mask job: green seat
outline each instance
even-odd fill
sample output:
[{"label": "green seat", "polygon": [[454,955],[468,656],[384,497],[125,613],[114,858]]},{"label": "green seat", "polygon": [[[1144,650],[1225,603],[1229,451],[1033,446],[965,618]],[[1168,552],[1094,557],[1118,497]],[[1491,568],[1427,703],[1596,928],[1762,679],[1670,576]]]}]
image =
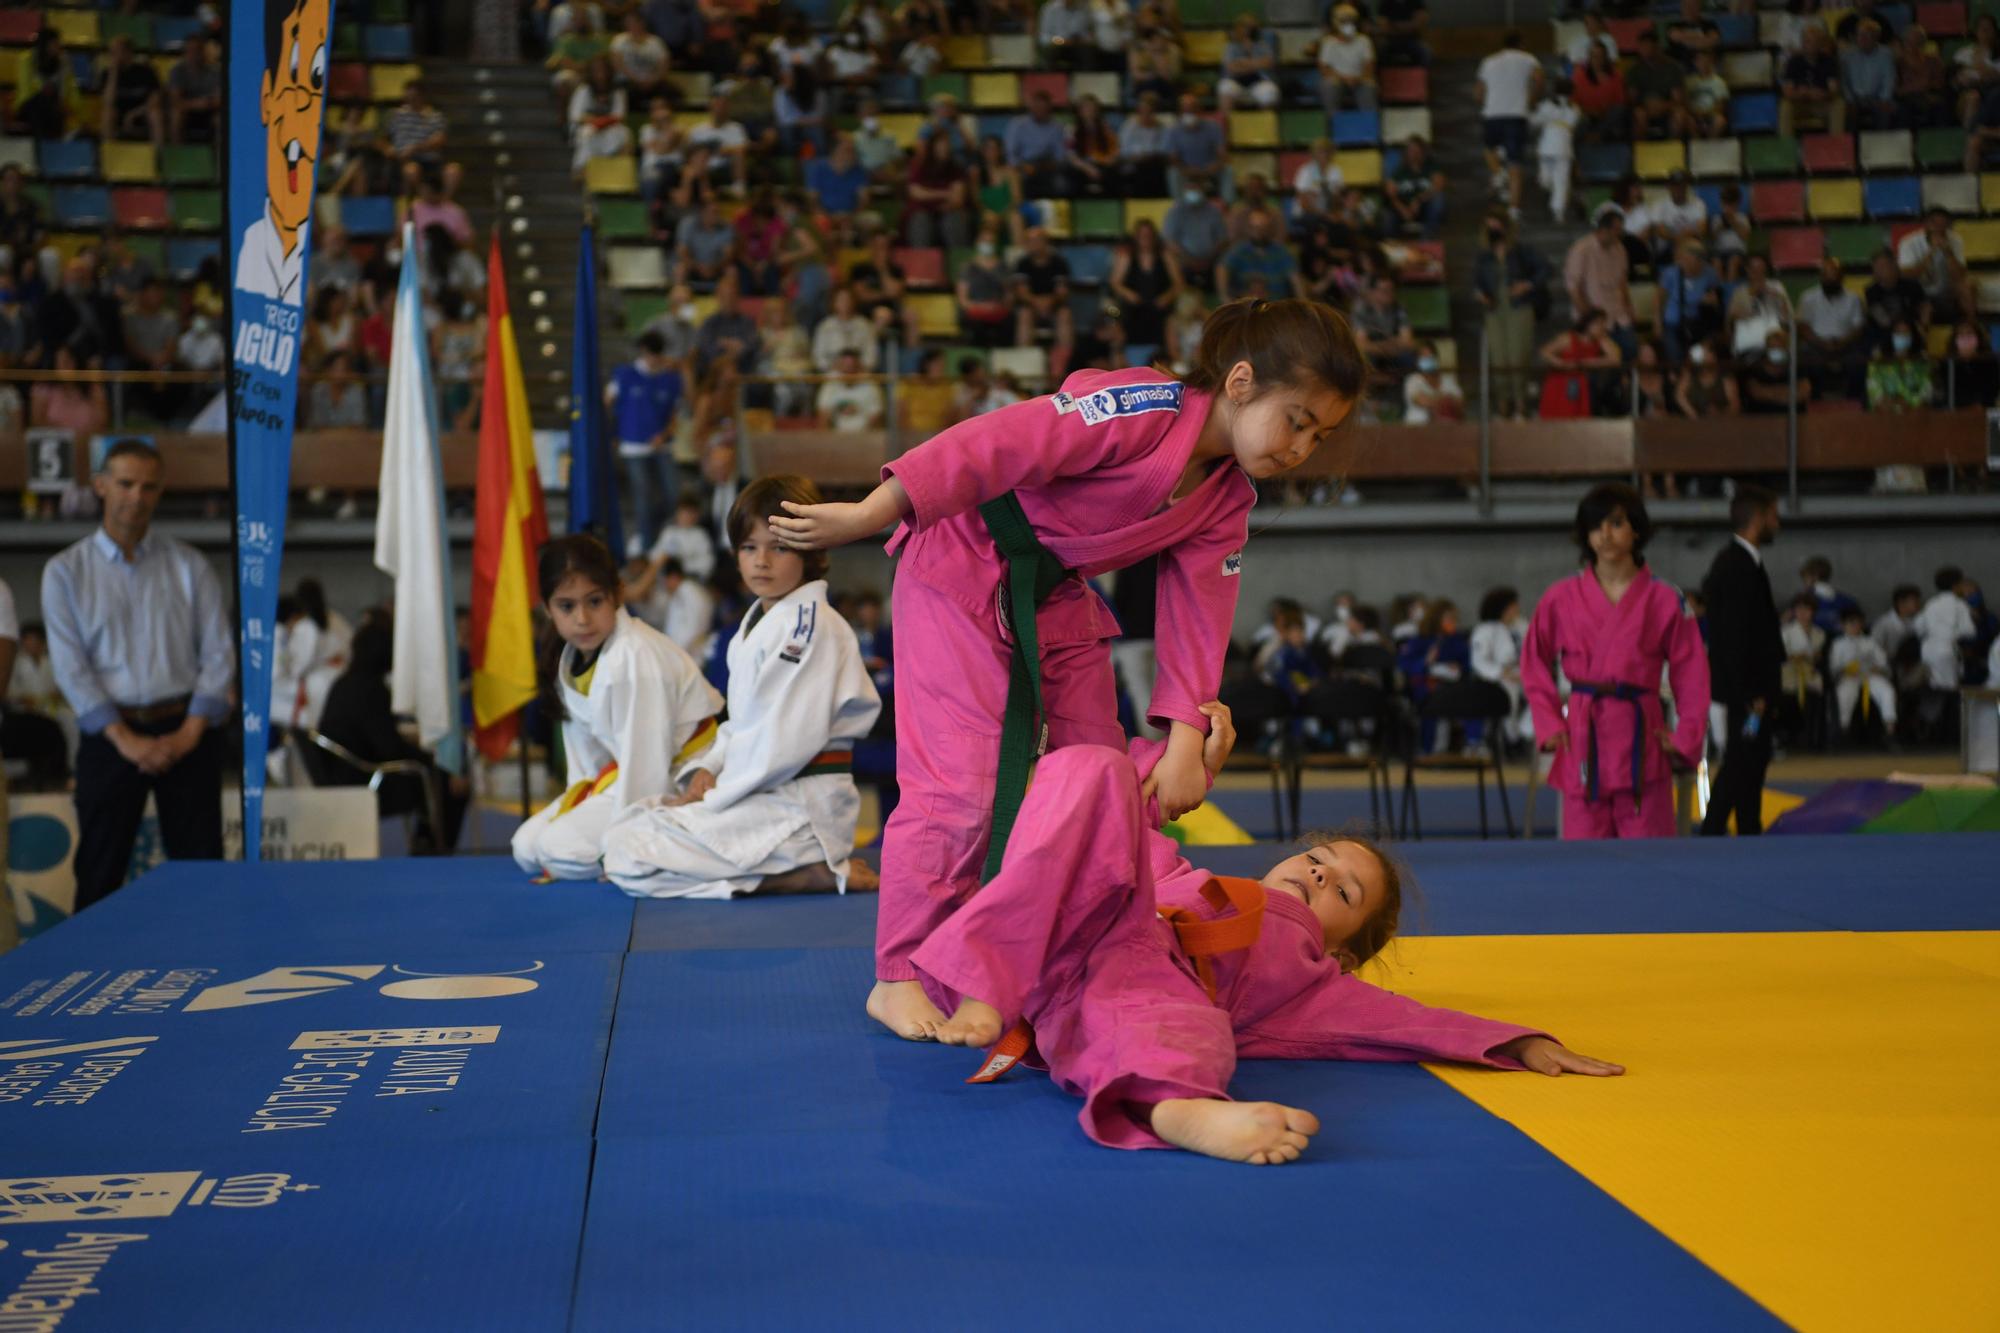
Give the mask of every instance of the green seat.
[{"label": "green seat", "polygon": [[1817,287],[1819,280],[1818,274],[1810,272],[1800,272],[1780,276],[1781,285],[1795,308],[1807,293]]},{"label": "green seat", "polygon": [[1746,173],[1754,176],[1795,175],[1801,171],[1798,141],[1794,138],[1778,136],[1752,137],[1744,139],[1744,164]]},{"label": "green seat", "polygon": [[660,293],[635,293],[625,296],[621,310],[625,331],[629,333],[635,333],[645,328],[652,320],[665,313],[668,307],[668,297]]},{"label": "green seat", "polygon": [[133,255],[157,272],[162,272],[166,269],[165,250],[165,240],[162,236],[128,232],[124,236],[125,243]]},{"label": "green seat", "polygon": [[1840,262],[1844,268],[1864,268],[1871,264],[1874,256],[1887,242],[1887,231],[1879,225],[1857,224],[1828,227],[1824,234],[1826,253]]},{"label": "green seat", "polygon": [[1178,10],[1183,23],[1188,27],[1216,27],[1225,26],[1229,20],[1226,0],[1182,0]]},{"label": "green seat", "polygon": [[407,24],[410,20],[410,11],[406,0],[374,0],[371,9],[371,21],[378,24]]},{"label": "green seat", "polygon": [[360,60],[365,58],[365,51],[360,24],[338,23],[335,27],[333,49],[334,58],[342,60]]},{"label": "green seat", "polygon": [[976,257],[976,251],[969,247],[948,249],[946,257],[946,269],[948,281],[955,285],[961,269]]},{"label": "green seat", "polygon": [[605,197],[598,201],[598,231],[601,239],[607,241],[630,240],[645,240],[651,233],[651,224],[645,204],[637,199]]},{"label": "green seat", "polygon": [[125,15],[106,12],[100,16],[101,33],[107,46],[116,36],[125,36],[130,40],[136,52],[145,53],[153,48],[153,31],[151,18],[146,15]]},{"label": "green seat", "polygon": [[175,227],[181,230],[219,230],[224,223],[221,191],[209,189],[182,189],[171,192],[169,201],[171,218]]},{"label": "green seat", "polygon": [[944,73],[926,77],[922,82],[922,95],[926,101],[940,94],[948,94],[962,104],[966,103],[969,97],[969,81],[964,73]]},{"label": "green seat", "polygon": [[1415,331],[1427,333],[1444,332],[1450,329],[1450,305],[1448,288],[1442,286],[1417,286],[1404,288],[1400,294],[1401,303]]},{"label": "green seat", "polygon": [[1916,157],[1920,166],[1926,170],[1938,170],[1959,171],[1964,159],[1966,144],[1965,131],[1957,127],[1919,129],[1916,140]]},{"label": "green seat", "polygon": [[1279,113],[1279,138],[1281,143],[1288,145],[1309,145],[1315,141],[1329,137],[1329,125],[1327,116],[1321,110],[1287,110]]},{"label": "green seat", "polygon": [[1071,230],[1073,235],[1080,237],[1110,237],[1123,235],[1123,207],[1121,201],[1114,199],[1079,199],[1073,202]]},{"label": "green seat", "polygon": [[1612,197],[1612,187],[1605,185],[1584,187],[1581,196],[1585,218],[1594,217],[1596,210],[1606,203],[1610,202]]},{"label": "green seat", "polygon": [[969,357],[975,359],[983,366],[990,367],[990,354],[988,350],[977,346],[964,345],[945,348],[947,374],[955,378],[959,374],[961,361]]},{"label": "green seat", "polygon": [[201,184],[212,183],[216,178],[216,164],[214,148],[208,145],[166,145],[161,149],[160,167],[163,181],[168,185]]}]

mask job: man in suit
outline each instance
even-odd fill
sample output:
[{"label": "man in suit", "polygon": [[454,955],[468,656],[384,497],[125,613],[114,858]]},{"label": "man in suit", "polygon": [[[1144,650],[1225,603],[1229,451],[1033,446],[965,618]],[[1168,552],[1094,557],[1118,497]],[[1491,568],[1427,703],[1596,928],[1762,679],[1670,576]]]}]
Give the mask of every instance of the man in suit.
[{"label": "man in suit", "polygon": [[1707,613],[1711,691],[1711,732],[1724,749],[1720,773],[1714,784],[1700,832],[1705,836],[1723,836],[1733,812],[1739,836],[1762,834],[1762,790],[1771,751],[1770,730],[1781,689],[1780,674],[1785,657],[1777,611],[1760,550],[1774,540],[1780,528],[1776,495],[1760,486],[1739,485],[1729,507],[1733,539],[1717,555],[1701,585]]}]

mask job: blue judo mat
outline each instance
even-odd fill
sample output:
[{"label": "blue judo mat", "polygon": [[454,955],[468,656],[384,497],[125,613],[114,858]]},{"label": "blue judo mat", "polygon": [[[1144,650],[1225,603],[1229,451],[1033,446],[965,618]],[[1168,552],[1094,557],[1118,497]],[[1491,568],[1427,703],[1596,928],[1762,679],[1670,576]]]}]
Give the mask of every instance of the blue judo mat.
[{"label": "blue judo mat", "polygon": [[[970,1053],[897,1042],[862,1017],[875,907],[869,896],[633,905],[605,885],[528,886],[505,860],[167,867],[0,960],[0,1306],[59,1314],[69,1330],[236,1327],[699,1328],[1212,1324],[1223,1310],[1255,1328],[1279,1319],[1393,1329],[1509,1323],[1585,1327],[1718,1328],[1769,1326],[1762,1309],[1564,1164],[1418,1067],[1249,1062],[1235,1090],[1315,1108],[1328,1127],[1300,1165],[1258,1172],[1173,1153],[1119,1153],[1090,1146],[1075,1124],[1076,1104],[1038,1075],[968,1088]],[[1437,933],[2000,928],[2000,835],[1649,844],[1427,843],[1404,848],[1425,896],[1411,928]],[[1204,865],[1260,874],[1284,848],[1199,848]],[[1525,1274],[1561,1274],[1561,1305],[1495,1301]]]}]

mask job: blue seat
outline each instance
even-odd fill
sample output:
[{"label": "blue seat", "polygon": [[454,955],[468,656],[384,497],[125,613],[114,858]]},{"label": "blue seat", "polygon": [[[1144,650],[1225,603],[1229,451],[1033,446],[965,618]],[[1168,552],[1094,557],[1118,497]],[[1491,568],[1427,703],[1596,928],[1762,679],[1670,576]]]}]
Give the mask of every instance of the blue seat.
[{"label": "blue seat", "polygon": [[112,216],[112,204],[109,190],[101,185],[59,187],[52,192],[52,211],[56,224],[64,228],[91,229],[107,226]]},{"label": "blue seat", "polygon": [[1917,215],[1922,209],[1920,180],[1916,177],[1877,177],[1867,179],[1864,184],[1864,205],[1867,215],[1874,218],[1907,217]]},{"label": "blue seat", "polygon": [[1721,186],[1717,184],[1703,183],[1694,185],[1694,193],[1703,200],[1711,217],[1721,212]]},{"label": "blue seat", "polygon": [[2000,352],[2000,321],[1987,325],[1989,344],[1994,351]]},{"label": "blue seat", "polygon": [[1758,17],[1754,14],[1714,14],[1713,19],[1718,29],[1722,46],[1726,50],[1748,50],[1759,46]]},{"label": "blue seat", "polygon": [[1388,147],[1383,150],[1382,173],[1384,180],[1391,178],[1400,170],[1404,156],[1404,150],[1399,147]]},{"label": "blue seat", "polygon": [[1065,246],[1062,252],[1070,267],[1072,281],[1079,284],[1099,285],[1107,281],[1112,267],[1113,257],[1111,249],[1105,245],[1085,244]]},{"label": "blue seat", "polygon": [[351,237],[370,237],[391,235],[396,229],[394,200],[385,196],[345,197],[341,200],[341,225]]},{"label": "blue seat", "polygon": [[1880,6],[1876,12],[1878,17],[1886,23],[1890,32],[1899,35],[1915,20],[1912,6],[1908,4],[1891,4]]},{"label": "blue seat", "polygon": [[903,346],[899,350],[899,372],[907,377],[921,374],[923,361],[931,349],[922,345]]},{"label": "blue seat", "polygon": [[201,33],[204,29],[200,19],[191,16],[186,17],[155,16],[154,21],[154,41],[157,48],[164,51],[176,49],[183,45],[188,39]]},{"label": "blue seat", "polygon": [[1364,110],[1337,112],[1332,119],[1332,138],[1338,146],[1372,146],[1381,142],[1381,118],[1378,111]]},{"label": "blue seat", "polygon": [[79,87],[87,89],[93,87],[95,80],[94,59],[89,53],[72,49],[68,54],[73,78]]},{"label": "blue seat", "polygon": [[990,137],[1004,139],[1007,127],[1013,117],[1011,113],[983,112],[977,115],[977,133],[980,140]]},{"label": "blue seat", "polygon": [[222,252],[219,238],[173,237],[166,241],[165,257],[167,272],[178,281],[191,281],[196,277],[205,261],[212,258],[220,262]]},{"label": "blue seat", "polygon": [[1741,93],[1730,99],[1730,125],[1732,133],[1739,135],[1753,133],[1775,133],[1777,128],[1778,97],[1772,93]]},{"label": "blue seat", "polygon": [[1631,173],[1633,158],[1632,147],[1627,144],[1583,144],[1578,147],[1578,165],[1582,180],[1587,183],[1614,184],[1622,180]]},{"label": "blue seat", "polygon": [[1157,344],[1128,344],[1125,351],[1126,363],[1130,368],[1145,368],[1150,366],[1160,349]]},{"label": "blue seat", "polygon": [[1100,314],[1103,302],[1101,296],[1095,292],[1072,293],[1070,300],[1070,307],[1075,327],[1080,331],[1088,330],[1094,326]]},{"label": "blue seat", "polygon": [[38,157],[41,175],[46,179],[87,179],[97,176],[97,160],[95,143],[88,140],[43,140],[38,142]]},{"label": "blue seat", "polygon": [[920,81],[913,75],[902,73],[880,76],[875,84],[877,96],[884,104],[890,106],[915,106],[922,102]]},{"label": "blue seat", "polygon": [[396,62],[409,61],[415,59],[414,48],[410,28],[403,24],[371,24],[364,30],[364,51],[368,61]]}]

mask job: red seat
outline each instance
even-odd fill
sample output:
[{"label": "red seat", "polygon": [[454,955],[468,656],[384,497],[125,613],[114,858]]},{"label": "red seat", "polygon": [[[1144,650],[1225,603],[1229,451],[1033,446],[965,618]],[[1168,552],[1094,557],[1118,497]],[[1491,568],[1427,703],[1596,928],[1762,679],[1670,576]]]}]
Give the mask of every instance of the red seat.
[{"label": "red seat", "polygon": [[912,287],[939,289],[946,287],[946,257],[943,250],[935,248],[904,248],[894,252],[894,260],[902,266],[907,281]]},{"label": "red seat", "polygon": [[329,73],[327,89],[329,98],[337,102],[367,102],[370,97],[370,86],[367,65],[355,62],[338,62],[333,65]]},{"label": "red seat", "polygon": [[1781,270],[1817,269],[1824,255],[1825,249],[1823,232],[1815,227],[1778,229],[1771,234],[1770,259],[1774,268]]},{"label": "red seat", "polygon": [[155,230],[170,227],[171,219],[167,193],[164,189],[149,187],[119,188],[113,192],[113,209],[115,222],[120,228],[136,230]]},{"label": "red seat", "polygon": [[1919,3],[1916,8],[1917,22],[1931,38],[1937,39],[1961,37],[1967,34],[1967,6],[1960,0],[1950,0],[1946,3]]},{"label": "red seat", "polygon": [[[11,46],[25,46],[31,44],[42,27],[40,6],[0,9],[0,44]],[[5,58],[11,61],[18,59],[18,53],[8,52]]]},{"label": "red seat", "polygon": [[1801,157],[1806,172],[1818,174],[1854,174],[1857,169],[1855,139],[1849,134],[1815,134],[1805,136],[1801,142]]},{"label": "red seat", "polygon": [[1908,220],[1892,224],[1889,233],[1889,247],[1895,249],[1899,247],[1904,238],[1921,229],[1923,225],[1920,220]]},{"label": "red seat", "polygon": [[1805,184],[1800,180],[1757,182],[1752,184],[1750,206],[1753,219],[1760,223],[1804,221],[1806,215]]},{"label": "red seat", "polygon": [[1023,104],[1037,91],[1046,93],[1057,108],[1070,106],[1069,93],[1069,77],[1067,73],[1042,71],[1024,73],[1021,77],[1021,93]]},{"label": "red seat", "polygon": [[1428,104],[1428,77],[1426,68],[1413,66],[1378,68],[1378,90],[1382,101],[1391,104]]},{"label": "red seat", "polygon": [[1310,152],[1303,150],[1291,150],[1280,153],[1278,160],[1278,179],[1274,184],[1281,190],[1289,191],[1301,167],[1310,160]]},{"label": "red seat", "polygon": [[1656,24],[1652,19],[1646,18],[1608,19],[1606,29],[1616,39],[1621,54],[1636,54],[1638,37],[1643,33],[1656,31]]}]

